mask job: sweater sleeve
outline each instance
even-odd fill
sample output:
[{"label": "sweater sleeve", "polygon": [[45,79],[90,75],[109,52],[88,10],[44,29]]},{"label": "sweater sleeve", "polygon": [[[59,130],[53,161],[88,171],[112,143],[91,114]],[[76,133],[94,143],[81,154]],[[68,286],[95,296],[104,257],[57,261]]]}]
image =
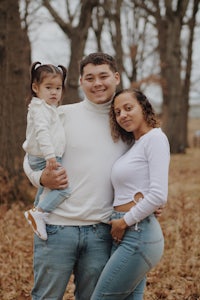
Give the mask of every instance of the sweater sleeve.
[{"label": "sweater sleeve", "polygon": [[35,104],[30,106],[30,114],[34,124],[36,137],[38,143],[41,151],[43,154],[46,160],[50,158],[55,157],[55,154],[54,147],[51,141],[50,131],[51,115],[51,109],[53,114],[54,113],[55,113],[51,107],[47,108],[45,103],[40,102],[38,103],[33,103]]},{"label": "sweater sleeve", "polygon": [[41,178],[42,171],[33,171],[30,166],[28,160],[28,155],[26,154],[24,158],[23,167],[25,173],[28,178],[33,185],[38,188],[40,185],[40,176]]},{"label": "sweater sleeve", "polygon": [[170,157],[169,143],[165,134],[161,131],[159,135],[152,135],[145,145],[145,154],[148,162],[149,172],[149,188],[148,192],[144,196],[144,198],[139,200],[139,201],[130,211],[125,214],[124,219],[128,226],[130,226],[142,220],[154,212],[159,207],[165,204],[167,200],[168,192],[168,177]]}]

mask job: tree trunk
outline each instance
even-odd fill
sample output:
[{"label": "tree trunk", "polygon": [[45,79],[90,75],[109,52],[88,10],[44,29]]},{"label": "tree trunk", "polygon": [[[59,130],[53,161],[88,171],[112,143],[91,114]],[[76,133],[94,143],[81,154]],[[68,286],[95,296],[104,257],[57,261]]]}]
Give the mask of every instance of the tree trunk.
[{"label": "tree trunk", "polygon": [[1,77],[0,84],[1,102],[0,110],[1,114],[0,125],[0,145],[1,143],[0,152],[1,161],[0,166],[8,172],[9,176],[13,176],[19,172],[19,168],[22,168],[22,158],[24,155],[22,148],[22,144],[25,138],[26,109],[25,104],[25,95],[27,87],[30,51],[28,40],[26,33],[22,30],[21,25],[19,11],[18,1],[14,0],[4,0],[0,2],[0,79]]},{"label": "tree trunk", "polygon": [[[182,62],[181,51],[181,35],[183,27],[183,20],[186,14],[188,8],[189,0],[179,0],[172,4],[172,1],[164,1],[162,4],[164,10],[161,11],[161,5],[160,1],[152,0],[149,6],[146,1],[133,0],[137,5],[147,11],[146,12],[154,17],[156,21],[156,28],[158,31],[158,48],[160,56],[160,60],[161,74],[163,83],[162,88],[163,95],[162,126],[169,139],[172,153],[184,153],[187,146],[187,125],[188,115],[189,95],[191,64],[190,58],[187,59],[186,65],[185,78],[182,80],[184,72],[183,73],[181,62]],[[193,35],[191,34],[188,49],[188,55],[191,56]],[[193,0],[197,11],[199,0]],[[191,23],[195,17],[194,11],[190,21]]]},{"label": "tree trunk", "polygon": [[181,45],[180,43],[183,20],[188,4],[188,0],[178,1],[176,13],[172,10],[171,6],[166,7],[166,13],[165,17],[160,17],[157,13],[157,25],[159,40],[159,47],[161,71],[161,75],[164,81],[164,85],[162,86],[163,94],[162,126],[170,141],[171,153],[184,153],[187,146],[187,142],[185,130],[187,125],[188,104],[189,94],[189,89],[185,91],[186,95],[183,98],[183,88],[181,76],[182,75],[181,64],[182,57],[181,56]]},{"label": "tree trunk", "polygon": [[[119,0],[117,1],[116,1],[114,9],[115,13],[111,13],[109,19],[110,23],[114,22],[115,26],[115,33],[114,33],[111,31],[113,46],[116,52],[115,58],[117,63],[118,71],[122,77],[123,70],[124,72],[123,62],[123,58],[122,39],[121,24],[120,20],[120,16],[121,8],[123,0]],[[122,79],[118,87],[118,89],[122,89]],[[112,28],[112,23],[110,27]]]},{"label": "tree trunk", "polygon": [[83,57],[86,41],[87,41],[88,31],[91,25],[92,18],[92,12],[94,7],[98,6],[100,0],[93,0],[89,1],[87,0],[83,0],[79,3],[81,4],[80,9],[80,14],[79,21],[77,26],[73,26],[73,19],[71,15],[71,22],[65,22],[58,14],[51,4],[49,0],[43,0],[43,3],[45,6],[47,8],[57,24],[58,24],[64,33],[68,36],[71,41],[71,56],[70,63],[68,69],[67,83],[65,95],[62,103],[72,103],[80,101],[80,97],[78,88],[79,86],[79,62]]},{"label": "tree trunk", "polygon": [[194,31],[196,24],[196,16],[198,11],[199,1],[200,0],[194,0],[194,2],[192,14],[191,18],[188,23],[188,31],[189,39],[188,37],[187,55],[185,77],[182,84],[182,93],[183,103],[182,114],[183,122],[182,120],[183,131],[182,129],[183,138],[186,142],[187,148],[189,145],[187,138],[188,140],[188,125],[187,127],[188,121],[189,101],[189,95],[191,83],[191,77],[192,63],[193,45],[194,35]]},{"label": "tree trunk", "polygon": [[159,37],[159,49],[161,65],[161,75],[164,80],[164,85],[162,86],[163,94],[162,121],[162,128],[166,133],[169,139],[172,153],[184,152],[186,146],[183,137],[180,133],[182,130],[182,117],[181,113],[182,103],[182,88],[180,75],[181,73],[181,64],[180,41],[180,32],[181,28],[180,25],[179,20],[175,19],[171,22],[165,20],[160,24],[158,25]]},{"label": "tree trunk", "polygon": [[[75,32],[74,31],[73,37],[71,40],[71,57],[68,69],[68,73],[67,80],[65,96],[63,102],[68,104],[72,103],[79,102],[82,97],[80,96],[79,91],[79,61],[82,59],[86,41],[85,39],[80,39],[80,35]],[[72,50],[76,48],[76,51]]]}]

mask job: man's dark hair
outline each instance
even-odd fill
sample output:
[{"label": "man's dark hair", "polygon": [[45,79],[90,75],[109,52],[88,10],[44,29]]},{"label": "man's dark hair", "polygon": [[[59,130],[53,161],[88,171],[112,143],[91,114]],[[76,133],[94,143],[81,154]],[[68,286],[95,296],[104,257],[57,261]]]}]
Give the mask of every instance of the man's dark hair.
[{"label": "man's dark hair", "polygon": [[117,69],[117,65],[115,59],[111,56],[105,53],[99,52],[95,53],[92,53],[87,56],[80,61],[79,67],[79,71],[81,76],[83,75],[83,71],[85,66],[91,63],[91,64],[96,65],[100,65],[105,64],[109,65],[110,69],[114,72],[118,72]]}]

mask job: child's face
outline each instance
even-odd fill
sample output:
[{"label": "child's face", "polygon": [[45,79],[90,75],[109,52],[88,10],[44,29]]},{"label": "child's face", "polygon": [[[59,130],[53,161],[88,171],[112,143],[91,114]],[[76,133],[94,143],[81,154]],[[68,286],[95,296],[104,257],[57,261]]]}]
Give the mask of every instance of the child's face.
[{"label": "child's face", "polygon": [[48,104],[57,106],[60,100],[61,100],[62,92],[62,79],[60,75],[50,74],[43,79],[42,83],[39,84],[33,83],[32,86],[33,91],[35,92],[38,98],[42,99]]}]

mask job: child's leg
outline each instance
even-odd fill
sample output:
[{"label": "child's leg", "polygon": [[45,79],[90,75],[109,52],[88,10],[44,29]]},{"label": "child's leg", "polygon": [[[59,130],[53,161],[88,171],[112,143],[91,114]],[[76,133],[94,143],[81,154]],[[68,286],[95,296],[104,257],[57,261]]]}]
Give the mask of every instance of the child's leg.
[{"label": "child's leg", "polygon": [[32,170],[36,171],[43,170],[46,166],[46,160],[44,158],[35,156],[33,155],[28,155],[28,161],[30,166]]},{"label": "child's leg", "polygon": [[39,187],[36,194],[34,202],[34,206],[37,207],[40,199],[40,197],[44,190],[44,187]]},{"label": "child's leg", "polygon": [[[44,188],[40,187],[36,195],[34,203],[34,206],[39,208],[42,211],[47,212],[51,212],[64,201],[64,199],[68,198],[70,195],[70,189],[58,190],[50,190],[49,193],[45,194],[44,198],[39,202],[41,194],[44,192]],[[29,163],[31,168],[36,171],[44,169],[46,165],[46,163],[45,159],[31,155],[28,155]],[[56,157],[57,162],[61,164],[61,157]]]},{"label": "child's leg", "polygon": [[[40,202],[38,206],[44,211],[47,212],[51,212],[57,207],[66,199],[70,196],[71,193],[70,188],[66,188],[68,189],[60,190],[52,190],[43,197],[45,198],[41,201]],[[61,157],[56,157],[57,162],[61,164]]]},{"label": "child's leg", "polygon": [[[51,190],[46,193],[46,189],[42,187],[40,187],[36,195],[34,205],[35,203],[35,208],[25,212],[25,216],[27,220],[32,227],[33,231],[41,238],[45,240],[47,239],[46,226],[46,220],[49,212],[51,212],[67,198],[70,196],[70,189],[58,190]],[[29,161],[31,168],[35,170],[40,170],[46,167],[46,162],[44,159],[29,155]],[[61,162],[61,158],[56,158],[59,163]],[[41,201],[40,198],[44,193],[44,197]]]},{"label": "child's leg", "polygon": [[38,236],[40,238],[44,240],[47,240],[46,224],[48,213],[43,212],[39,211],[37,207],[24,212],[24,215],[28,222],[31,226],[33,230]]},{"label": "child's leg", "polygon": [[[28,158],[29,164],[32,170],[36,171],[43,170],[46,166],[46,162],[44,158],[33,156],[35,155],[28,155]],[[36,208],[39,202],[40,197],[43,192],[44,188],[42,186],[38,188],[37,193],[35,197],[34,204],[34,205]]]},{"label": "child's leg", "polygon": [[62,190],[51,190],[45,195],[44,199],[43,199],[39,202],[38,207],[44,211],[49,213],[51,212],[58,206],[66,199],[70,196],[70,189],[66,189]]},{"label": "child's leg", "polygon": [[[25,212],[25,216],[28,222],[31,226],[33,230],[41,239],[46,240],[47,238],[46,225],[48,214],[58,206],[65,199],[70,196],[69,191],[69,189],[61,190],[51,190],[50,192],[48,189],[46,194],[46,189],[42,188],[42,189],[38,191],[35,202],[37,205],[36,207]],[[45,198],[38,203],[40,195],[40,191],[44,191],[42,192],[45,193]],[[38,196],[38,201],[37,199]]]},{"label": "child's leg", "polygon": [[[34,203],[35,208],[29,210],[24,213],[25,216],[28,222],[31,226],[33,230],[38,236],[39,237],[44,240],[47,240],[46,223],[46,219],[48,214],[45,213],[37,207],[40,199],[41,194],[42,194],[44,189],[43,187],[39,187],[35,198]],[[30,166],[34,171],[38,171],[44,169],[46,165],[46,163],[45,159],[38,157],[30,155],[28,155],[28,158]]]}]

